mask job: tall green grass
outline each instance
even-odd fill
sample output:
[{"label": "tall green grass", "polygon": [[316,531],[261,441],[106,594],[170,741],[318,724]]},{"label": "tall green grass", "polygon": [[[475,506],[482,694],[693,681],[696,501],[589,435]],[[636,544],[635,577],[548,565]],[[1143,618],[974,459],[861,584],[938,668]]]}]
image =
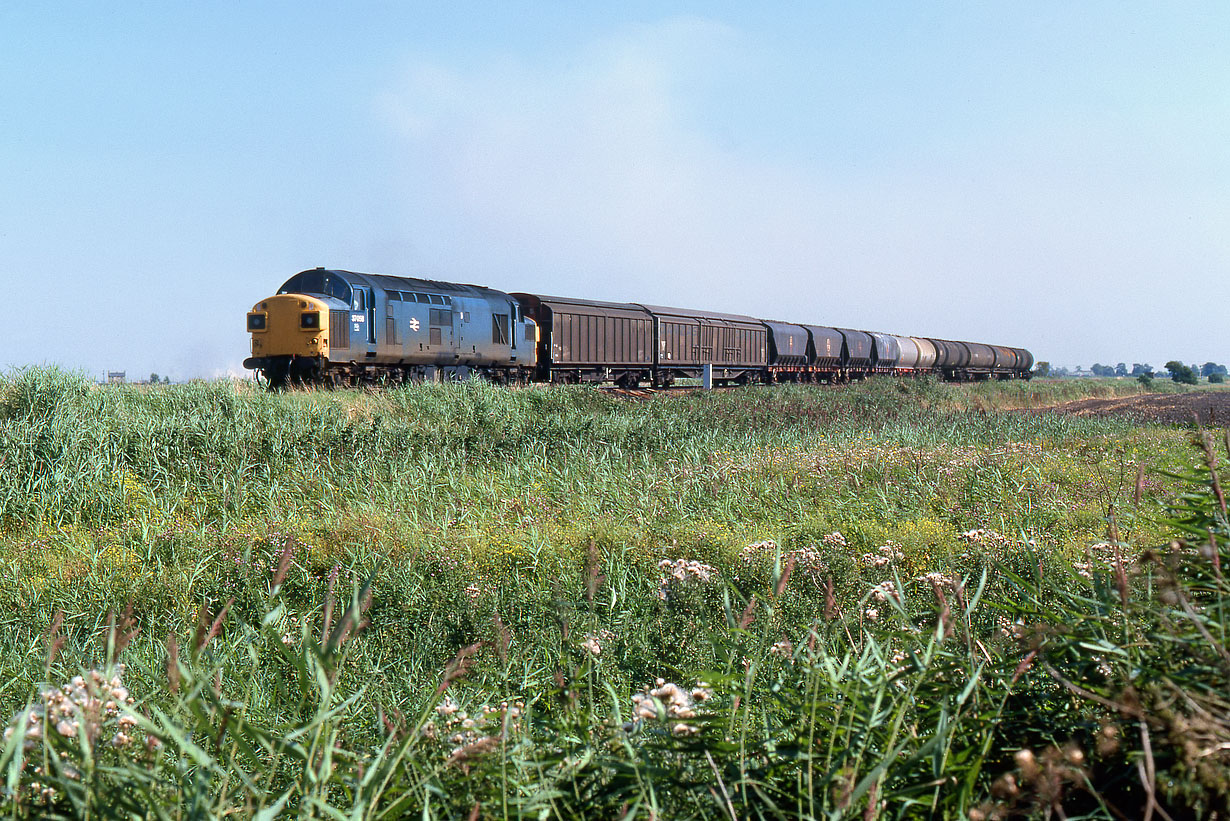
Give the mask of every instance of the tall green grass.
[{"label": "tall green grass", "polygon": [[[1157,564],[1131,563],[1132,611],[1119,604],[1113,549],[1131,558],[1174,535],[1158,514],[1184,492],[1186,534],[1226,526],[1210,512],[1212,472],[1194,473],[1185,433],[1107,420],[976,411],[970,387],[884,382],[827,391],[787,387],[631,401],[584,389],[506,390],[478,384],[426,386],[383,392],[261,394],[229,383],[151,389],[94,387],[73,375],[35,370],[11,374],[0,388],[0,454],[7,465],[0,490],[3,705],[16,716],[41,688],[120,661],[135,704],[81,720],[74,737],[43,725],[38,744],[11,733],[0,761],[12,814],[318,815],[452,817],[618,815],[669,817],[961,816],[1046,810],[1046,801],[1092,813],[1123,809],[1150,783],[1168,807],[1218,808],[1225,797],[1173,748],[1154,756],[1152,781],[1131,780],[1142,749],[1117,711],[1071,690],[1065,680],[1108,702],[1123,698],[1125,680],[1074,672],[1085,642],[1123,676],[1209,620],[1157,609]],[[671,710],[668,683],[705,686],[713,698]],[[1098,751],[1103,724],[1118,732],[1115,751]],[[1126,626],[1108,646],[1104,613]],[[1198,578],[1176,564],[1169,590]],[[1202,608],[1224,595],[1200,581]]]},{"label": "tall green grass", "polygon": [[[205,519],[240,518],[310,505],[331,510],[368,501],[375,494],[422,493],[425,478],[448,481],[482,464],[541,474],[580,472],[603,479],[618,467],[696,460],[716,451],[851,441],[870,433],[908,445],[969,444],[1009,439],[1106,434],[1122,427],[1106,421],[969,415],[966,410],[987,387],[956,388],[931,381],[903,382],[880,381],[842,391],[784,387],[705,395],[666,396],[638,404],[582,388],[505,390],[477,383],[407,388],[375,394],[345,393],[265,394],[243,383],[214,382],[164,388],[100,387],[53,369],[29,369],[12,374],[0,386],[0,444],[6,459],[6,479],[0,486],[0,521],[54,525],[111,523],[151,507]],[[993,387],[1015,403],[1016,386]]]}]

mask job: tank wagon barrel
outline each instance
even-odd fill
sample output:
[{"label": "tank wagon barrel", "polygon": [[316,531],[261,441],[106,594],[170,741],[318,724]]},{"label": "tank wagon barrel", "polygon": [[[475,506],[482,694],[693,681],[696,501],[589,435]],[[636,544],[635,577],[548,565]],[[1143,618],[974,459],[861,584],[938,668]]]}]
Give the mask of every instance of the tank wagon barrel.
[{"label": "tank wagon barrel", "polygon": [[660,387],[710,371],[716,383],[842,382],[878,374],[913,375],[934,374],[949,380],[1030,378],[1034,359],[1026,349],[761,319],[750,316],[635,303],[619,303],[498,290],[474,285],[318,268],[297,273],[247,314],[252,354],[243,364],[263,376],[271,387],[299,384],[344,385],[480,376],[499,382],[613,383],[631,388],[647,382]]},{"label": "tank wagon barrel", "polygon": [[921,351],[915,339],[908,337],[896,337],[900,353],[897,367],[900,371],[907,372],[911,372],[920,367]]}]

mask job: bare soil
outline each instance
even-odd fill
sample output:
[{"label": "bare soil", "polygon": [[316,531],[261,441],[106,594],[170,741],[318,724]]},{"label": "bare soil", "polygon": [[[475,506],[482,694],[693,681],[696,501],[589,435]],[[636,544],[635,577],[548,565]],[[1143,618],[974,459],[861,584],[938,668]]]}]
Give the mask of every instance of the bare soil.
[{"label": "bare soil", "polygon": [[1207,427],[1230,427],[1230,391],[1196,391],[1179,394],[1149,394],[1112,398],[1093,398],[1074,401],[1038,410],[1045,412],[1053,412],[1084,416],[1126,416],[1142,422],[1182,425],[1192,425],[1197,421]]}]

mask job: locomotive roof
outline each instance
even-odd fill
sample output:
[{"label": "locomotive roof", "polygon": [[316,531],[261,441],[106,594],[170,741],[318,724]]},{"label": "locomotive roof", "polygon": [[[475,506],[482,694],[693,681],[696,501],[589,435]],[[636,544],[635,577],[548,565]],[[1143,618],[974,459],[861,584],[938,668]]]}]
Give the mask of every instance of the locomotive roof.
[{"label": "locomotive roof", "polygon": [[473,296],[486,297],[494,294],[504,296],[503,292],[477,285],[446,282],[426,279],[378,274],[371,274],[335,269],[316,268],[301,271],[281,286],[284,290],[293,280],[306,275],[334,276],[351,286],[359,285],[388,290],[432,291],[442,293],[460,294]]},{"label": "locomotive roof", "polygon": [[381,274],[371,274],[339,270],[329,270],[323,272],[341,275],[353,284],[359,283],[377,286],[387,290],[433,290],[443,292],[467,294],[477,296],[485,296],[497,291],[485,286],[455,283],[425,279]]}]

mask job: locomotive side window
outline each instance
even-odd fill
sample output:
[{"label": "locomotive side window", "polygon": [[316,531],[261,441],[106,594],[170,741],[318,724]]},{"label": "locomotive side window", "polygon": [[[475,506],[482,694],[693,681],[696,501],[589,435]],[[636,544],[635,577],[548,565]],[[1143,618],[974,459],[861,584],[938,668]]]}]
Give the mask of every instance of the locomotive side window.
[{"label": "locomotive side window", "polygon": [[357,311],[366,310],[366,301],[365,299],[366,295],[364,291],[360,289],[355,291],[354,294],[353,309]]},{"label": "locomotive side window", "polygon": [[504,314],[493,314],[492,318],[493,322],[492,328],[493,334],[492,340],[494,344],[505,345],[509,344],[508,323],[508,316]]}]

